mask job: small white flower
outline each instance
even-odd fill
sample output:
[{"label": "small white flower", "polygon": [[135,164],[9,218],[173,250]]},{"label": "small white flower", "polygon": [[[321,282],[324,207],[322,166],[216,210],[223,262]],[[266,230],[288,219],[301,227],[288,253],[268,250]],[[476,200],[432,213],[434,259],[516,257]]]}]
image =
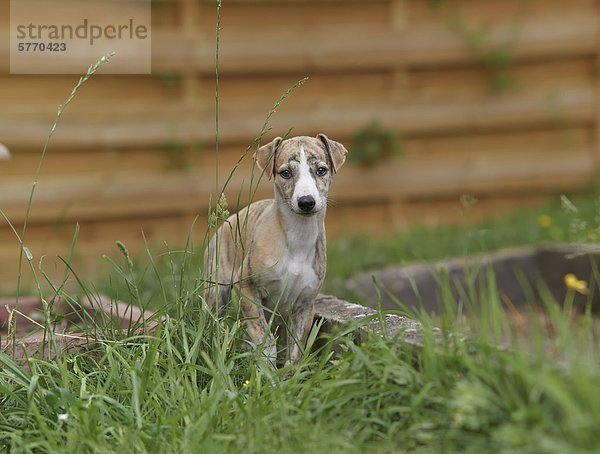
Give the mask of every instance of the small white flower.
[{"label": "small white flower", "polygon": [[58,421],[66,421],[68,418],[68,414],[66,413],[62,413],[64,414],[58,414]]},{"label": "small white flower", "polygon": [[6,160],[10,159],[10,153],[7,147],[4,145],[0,143],[0,160]]}]

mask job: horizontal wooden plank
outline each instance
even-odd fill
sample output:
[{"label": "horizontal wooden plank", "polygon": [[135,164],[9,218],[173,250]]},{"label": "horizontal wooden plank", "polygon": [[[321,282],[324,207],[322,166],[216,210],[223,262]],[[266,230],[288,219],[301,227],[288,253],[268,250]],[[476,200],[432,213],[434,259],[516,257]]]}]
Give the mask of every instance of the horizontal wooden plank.
[{"label": "horizontal wooden plank", "polygon": [[[195,248],[201,248],[206,228],[206,218],[200,218],[197,222],[197,227],[192,230],[193,218],[157,217],[120,220],[101,220],[81,223],[74,256],[72,261],[73,267],[84,282],[88,282],[100,276],[106,277],[113,267],[103,256],[112,257],[118,264],[123,265],[123,258],[115,244],[117,240],[124,243],[134,259],[146,254],[145,235],[148,247],[152,252],[162,253],[170,250],[177,261],[181,256],[179,250],[185,242],[188,234],[192,233]],[[69,223],[59,225],[32,225],[28,227],[26,243],[33,257],[31,263],[43,285],[47,285],[39,270],[41,261],[41,267],[56,284],[65,273],[65,266],[61,259],[68,259],[76,225]],[[19,244],[5,227],[3,223],[0,223],[0,293],[14,292],[18,272]],[[34,283],[30,264],[24,259],[23,268],[23,280],[26,286]],[[71,279],[70,288],[78,284]]]},{"label": "horizontal wooden plank", "polygon": [[519,209],[535,208],[548,200],[548,196],[541,196],[536,194],[508,195],[477,198],[473,206],[467,208],[458,197],[439,200],[421,200],[390,202],[371,202],[367,204],[357,204],[353,206],[335,206],[328,211],[327,220],[327,232],[332,238],[354,234],[367,234],[373,236],[400,233],[407,228],[416,225],[420,225],[431,228],[449,224],[467,224],[481,219],[498,218]]},{"label": "horizontal wooden plank", "polygon": [[[333,25],[326,21],[313,26],[310,33],[306,33],[306,26],[299,22],[284,21],[269,27],[246,21],[246,27],[233,27],[223,34],[220,56],[220,70],[223,75],[237,73],[264,73],[282,72],[298,74],[315,71],[385,68],[396,68],[402,66],[436,66],[478,61],[479,55],[465,43],[465,37],[453,30],[444,20],[398,31],[375,22],[371,25],[362,21],[357,14],[357,22]],[[492,49],[505,46],[510,42],[511,55],[518,60],[594,55],[596,48],[597,21],[593,9],[581,7],[552,11],[548,14],[527,16],[517,23],[519,32],[515,35],[515,23],[491,26],[486,39],[486,48]],[[153,29],[152,71],[193,71],[213,75],[215,67],[214,24],[211,19],[211,27],[200,27],[197,35],[170,30]],[[0,48],[0,63],[8,65],[7,48]],[[81,67],[86,68],[92,63],[89,56],[82,57]],[[8,42],[7,31],[0,33],[1,41]],[[0,71],[9,69],[0,67]]]},{"label": "horizontal wooden plank", "polygon": [[[92,174],[78,177],[45,179],[39,183],[31,214],[32,222],[61,222],[74,219],[81,220],[104,218],[125,218],[160,214],[167,216],[173,216],[194,213],[206,214],[211,192],[216,193],[213,178],[214,172],[207,170],[201,174],[197,175],[172,174],[168,175],[142,175],[134,178],[130,175],[116,174],[108,181],[105,176]],[[3,179],[0,183],[0,207],[13,223],[20,223],[24,216],[28,197],[31,190],[31,183]],[[227,194],[235,201],[241,192],[244,202],[248,200],[248,185],[242,186],[238,177]],[[267,183],[263,183],[257,196],[263,198],[271,195],[272,191]]]},{"label": "horizontal wooden plank", "polygon": [[[322,5],[311,2],[300,2],[292,7],[288,4],[235,6],[223,15],[224,32],[222,69],[225,73],[231,64],[231,69],[248,71],[254,59],[252,70],[259,71],[274,58],[279,63],[268,71],[282,71],[288,68],[326,69],[331,70],[340,64],[348,67],[405,66],[416,65],[438,67],[442,64],[454,64],[477,60],[479,50],[509,47],[512,58],[523,59],[594,54],[594,36],[596,28],[594,20],[597,4],[592,0],[576,0],[565,5],[565,0],[501,1],[445,1],[436,6],[429,2],[410,1],[398,2],[405,18],[403,28],[394,31],[394,10],[390,2],[366,2],[347,5]],[[200,29],[209,31],[207,38],[212,36],[214,16],[210,10],[205,14]],[[478,33],[480,49],[475,50],[465,43]],[[243,66],[237,57],[244,52],[248,53]],[[264,51],[259,55],[253,53],[252,47]],[[305,33],[305,24],[310,24],[311,33]]]},{"label": "horizontal wooden plank", "polygon": [[[222,8],[222,21],[229,27],[241,27],[259,23],[267,27],[279,26],[293,18],[296,23],[315,25],[324,25],[333,23],[370,22],[380,22],[389,25],[395,10],[402,9],[410,20],[410,25],[419,28],[434,22],[440,25],[452,25],[449,20],[459,18],[474,27],[501,22],[522,24],[530,16],[557,14],[564,12],[566,3],[573,10],[593,12],[597,5],[594,0],[529,0],[525,2],[518,0],[493,0],[489,1],[471,0],[416,1],[396,0],[229,0]],[[215,3],[211,0],[200,0],[204,17],[201,24],[212,27],[216,13]],[[157,3],[171,4],[196,2],[197,0],[167,1]]]},{"label": "horizontal wooden plank", "polygon": [[[464,193],[487,194],[502,193],[509,194],[541,194],[575,189],[589,183],[592,174],[591,157],[584,155],[573,157],[571,161],[566,163],[560,160],[542,160],[525,165],[519,162],[499,162],[467,167],[462,172],[458,170],[460,163],[447,168],[438,166],[425,172],[415,172],[414,166],[389,165],[385,168],[367,171],[349,166],[337,179],[331,197],[336,203],[349,205],[377,200],[401,200],[443,198],[452,198]],[[92,178],[44,183],[39,185],[40,190],[36,196],[30,215],[31,222],[49,222],[58,223],[74,220],[83,220],[126,218],[141,216],[174,216],[206,213],[211,193],[215,194],[213,185],[205,184],[201,191],[191,178],[173,178],[136,178],[133,183],[123,179],[109,183]],[[11,192],[13,202],[2,196],[1,208],[13,223],[19,224],[25,214],[27,188],[20,190],[13,184],[2,182],[0,188]],[[242,206],[247,204],[251,197],[248,189],[240,189],[235,180],[226,192],[232,212],[236,211],[239,199]],[[272,188],[265,181],[255,195],[255,200],[272,196]]]},{"label": "horizontal wooden plank", "polygon": [[[545,150],[552,156],[563,155],[566,161],[570,149],[591,149],[594,142],[594,130],[590,127],[576,127],[566,122],[547,129],[525,129],[479,134],[471,130],[463,134],[405,137],[400,137],[400,146],[404,155],[402,165],[427,166],[446,160],[457,159],[462,162],[488,159],[502,155],[511,150]],[[180,172],[188,176],[206,172],[214,168],[216,161],[214,144],[207,144],[200,148],[174,145],[155,148],[133,148],[121,150],[109,148],[53,148],[46,154],[42,169],[42,182],[47,177],[68,178],[72,175],[93,175],[97,178],[104,177],[109,183],[115,174],[129,174],[134,178],[140,175],[167,175]],[[14,149],[12,159],[1,163],[0,170],[1,177],[26,184],[31,183],[40,159],[40,149]],[[242,159],[242,165],[238,172],[243,175],[249,174],[251,156],[256,148],[247,149],[243,146],[223,146],[219,148],[219,165],[222,170],[221,179]],[[341,142],[354,154],[351,137],[329,134],[331,138]],[[527,159],[529,155],[525,153],[522,158]]]},{"label": "horizontal wooden plank", "polygon": [[[560,92],[545,90],[531,90],[514,92],[500,96],[492,95],[478,99],[429,101],[425,103],[402,102],[391,98],[385,103],[364,104],[341,110],[337,106],[324,103],[313,108],[308,116],[305,108],[282,108],[273,117],[270,125],[277,134],[283,134],[292,126],[297,133],[311,134],[326,130],[332,135],[349,136],[374,120],[379,120],[383,126],[406,136],[484,130],[498,130],[566,124],[572,125],[592,123],[595,113],[595,87],[583,85],[568,86],[562,85]],[[158,112],[138,112],[135,116],[122,112],[90,113],[85,117],[65,114],[53,137],[53,147],[125,147],[154,146],[176,142],[191,144],[210,143],[214,140],[214,114],[195,111],[183,112],[166,109]],[[23,111],[3,118],[0,122],[0,137],[7,146],[14,149],[25,147],[40,147],[44,142],[52,122],[52,116]],[[220,136],[223,143],[250,143],[262,128],[266,114],[262,112],[227,111],[220,114]]]},{"label": "horizontal wooden plank", "polygon": [[491,24],[504,23],[519,27],[527,23],[530,17],[551,16],[559,15],[567,9],[579,11],[586,11],[592,15],[597,9],[597,4],[595,0],[529,0],[525,2],[518,0],[492,0],[488,1],[470,0],[444,0],[439,2],[431,2],[409,1],[407,7],[410,12],[411,23],[418,27],[435,22],[452,20],[446,24],[457,27],[457,20],[465,27],[469,26],[475,29],[486,31]]},{"label": "horizontal wooden plank", "polygon": [[[146,76],[126,75],[105,75],[101,77],[95,77],[79,91],[73,106],[87,105],[90,110],[95,106],[118,105],[123,105],[125,99],[129,101],[140,99],[150,106],[157,108],[157,104],[172,104],[174,100],[181,99],[181,89],[180,78],[157,74],[150,77]],[[44,111],[55,113],[58,104],[62,103],[79,78],[73,75],[55,75],[51,77],[45,77],[40,84],[40,75],[9,75],[0,73],[0,98],[3,102],[0,108],[4,111],[9,110],[17,110],[22,106],[34,104]]]},{"label": "horizontal wooden plank", "polygon": [[[381,67],[390,68],[402,66],[436,66],[477,61],[481,57],[465,43],[465,37],[453,31],[447,22],[443,20],[399,31],[379,26],[370,29],[358,23],[335,30],[325,24],[320,28],[314,28],[307,34],[301,26],[283,21],[278,29],[253,29],[251,35],[244,30],[238,37],[232,34],[222,43],[222,72],[254,72],[331,70],[335,68],[353,69]],[[490,27],[485,44],[488,49],[501,48],[510,42],[511,56],[517,60],[553,58],[564,56],[593,55],[596,47],[597,22],[592,8],[567,8],[546,15],[530,16],[519,22],[516,38],[514,23],[503,23],[495,27]],[[198,69],[203,70],[207,61],[212,69],[214,65],[205,50],[199,50]],[[277,62],[266,69],[265,62]],[[160,59],[156,59],[156,69],[161,66]]]},{"label": "horizontal wooden plank", "polygon": [[[456,102],[503,96],[503,91],[494,86],[494,73],[476,66],[439,69],[418,69],[396,72],[384,71],[341,74],[316,74],[292,94],[286,98],[279,110],[312,110],[326,104],[342,109],[351,108],[361,105],[390,104],[392,98],[398,106],[447,101]],[[158,78],[102,76],[88,82],[69,106],[65,118],[74,114],[92,120],[102,114],[108,117],[117,112],[124,116],[146,115],[151,112],[162,112],[178,121],[190,111],[212,116],[215,105],[215,81],[207,77],[176,78],[173,84]],[[581,86],[596,86],[596,60],[589,58],[574,59],[511,65],[503,71],[505,82],[512,85],[513,92],[544,93],[548,96],[563,89]],[[71,75],[50,77],[47,84],[36,84],[33,76],[12,76],[0,77],[0,97],[7,100],[0,107],[0,117],[31,114],[32,110],[52,120],[57,106],[70,91],[77,78]],[[257,77],[222,77],[219,84],[219,104],[224,116],[234,113],[251,116],[260,114],[263,119],[277,99],[298,81],[298,77],[274,74]],[[186,89],[187,84],[194,84],[193,90]]]},{"label": "horizontal wooden plank", "polygon": [[[305,0],[301,1],[269,1],[260,0],[256,2],[240,1],[229,2],[223,6],[221,15],[222,37],[226,38],[228,33],[241,32],[258,29],[278,31],[282,28],[282,24],[289,23],[303,26],[307,31],[328,26],[335,30],[345,26],[351,26],[360,23],[367,27],[371,26],[386,27],[390,25],[389,17],[391,0],[335,1],[328,0],[324,1]],[[207,34],[214,34],[216,19],[215,3],[205,2],[202,6],[202,14],[197,18],[198,29]]]},{"label": "horizontal wooden plank", "polygon": [[[473,193],[480,195],[533,193],[540,194],[575,189],[591,181],[594,174],[593,140],[591,128],[515,132],[508,134],[486,134],[408,139],[403,143],[404,159],[385,159],[373,168],[348,164],[336,177],[331,197],[340,204],[364,203],[375,200],[407,200],[457,197],[462,194]],[[44,176],[39,183],[31,216],[34,222],[40,222],[157,215],[186,215],[206,212],[210,194],[218,192],[215,182],[215,155],[206,152],[189,171],[167,171],[142,164],[144,152],[120,153],[123,158],[123,166],[97,159],[98,169],[81,174],[75,171]],[[0,207],[16,223],[22,219],[31,188],[30,180],[17,176],[9,176],[0,180]],[[248,154],[233,175],[226,192],[232,207],[236,207],[239,196],[243,206],[248,203],[252,161]],[[225,148],[221,154],[219,177],[222,186],[242,152],[235,148]],[[271,197],[271,184],[263,178],[255,198]]]}]

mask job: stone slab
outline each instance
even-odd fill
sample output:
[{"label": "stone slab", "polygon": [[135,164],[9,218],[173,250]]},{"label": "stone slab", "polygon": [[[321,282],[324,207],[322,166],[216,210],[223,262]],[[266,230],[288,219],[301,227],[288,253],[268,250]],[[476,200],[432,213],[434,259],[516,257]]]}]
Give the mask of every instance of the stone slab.
[{"label": "stone slab", "polygon": [[[492,274],[502,302],[511,304],[515,307],[522,307],[528,304],[537,304],[541,301],[540,287],[546,287],[558,303],[564,301],[567,291],[564,282],[564,274],[571,273],[595,286],[594,273],[600,263],[600,248],[592,245],[580,245],[561,244],[524,248],[512,248],[480,256],[447,260],[364,272],[345,281],[345,287],[359,298],[363,304],[374,307],[379,303],[384,310],[392,310],[400,307],[414,309],[421,307],[431,313],[441,313],[445,296],[440,288],[450,288],[452,297],[455,301],[464,302],[471,291],[478,295],[488,287]],[[582,309],[589,297],[576,294],[573,307]],[[595,289],[591,293],[592,307],[597,309],[600,305],[600,292]]]}]

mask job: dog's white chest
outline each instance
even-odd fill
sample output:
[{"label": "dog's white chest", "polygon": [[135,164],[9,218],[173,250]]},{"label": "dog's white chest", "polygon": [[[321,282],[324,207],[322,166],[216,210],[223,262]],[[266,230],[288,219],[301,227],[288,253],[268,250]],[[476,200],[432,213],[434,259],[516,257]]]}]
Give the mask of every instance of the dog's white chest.
[{"label": "dog's white chest", "polygon": [[289,310],[298,302],[314,298],[318,292],[321,284],[320,280],[313,267],[315,256],[315,250],[298,253],[290,253],[284,254],[276,264],[267,273],[268,275],[266,288],[267,292],[267,298],[271,306],[278,306],[279,310],[285,313]]}]

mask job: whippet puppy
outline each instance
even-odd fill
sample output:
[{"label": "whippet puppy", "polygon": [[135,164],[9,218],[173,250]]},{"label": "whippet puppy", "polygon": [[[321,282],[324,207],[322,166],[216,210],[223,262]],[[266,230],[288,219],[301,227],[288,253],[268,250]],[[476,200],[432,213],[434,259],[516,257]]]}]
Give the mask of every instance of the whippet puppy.
[{"label": "whippet puppy", "polygon": [[[333,176],[345,162],[347,151],[343,145],[320,133],[316,138],[301,136],[283,140],[279,137],[259,148],[255,154],[255,163],[274,184],[275,198],[255,202],[229,218],[217,231],[205,251],[204,273],[207,289],[204,296],[209,304],[228,304],[232,291],[240,298],[240,307],[249,340],[260,349],[274,367],[277,359],[277,348],[274,334],[270,330],[270,325],[287,327],[286,352],[286,363],[297,363],[301,356],[314,318],[314,301],[321,288],[326,272],[326,243],[324,222],[328,195]],[[268,322],[274,314],[273,323]]]}]

